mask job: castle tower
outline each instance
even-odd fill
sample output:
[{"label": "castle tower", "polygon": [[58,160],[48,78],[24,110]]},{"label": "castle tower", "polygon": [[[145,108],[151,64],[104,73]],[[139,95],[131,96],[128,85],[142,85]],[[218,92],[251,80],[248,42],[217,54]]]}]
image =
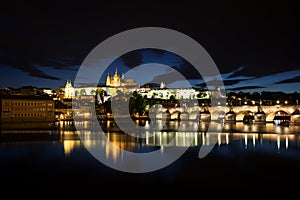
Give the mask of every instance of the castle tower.
[{"label": "castle tower", "polygon": [[160,86],[161,90],[163,88],[165,88],[165,83],[162,81],[161,81]]},{"label": "castle tower", "polygon": [[71,81],[67,80],[65,87],[65,91],[64,98],[73,98],[75,94],[75,90],[73,86],[72,85]]},{"label": "castle tower", "polygon": [[110,73],[108,73],[106,81],[106,86],[110,86],[111,84],[111,78],[109,74]]},{"label": "castle tower", "polygon": [[120,82],[120,77],[118,73],[118,70],[117,67],[114,75],[113,78],[113,86],[120,86],[121,80]]},{"label": "castle tower", "polygon": [[120,75],[118,75],[118,70],[117,67],[114,75],[115,77]]}]

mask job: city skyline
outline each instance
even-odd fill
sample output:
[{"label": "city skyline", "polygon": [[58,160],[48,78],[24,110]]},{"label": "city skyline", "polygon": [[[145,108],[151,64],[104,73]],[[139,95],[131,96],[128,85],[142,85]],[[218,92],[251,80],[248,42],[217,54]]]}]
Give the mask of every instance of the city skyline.
[{"label": "city skyline", "polygon": [[[0,6],[0,164],[3,198],[17,194],[25,198],[40,194],[50,197],[108,196],[123,194],[129,195],[144,194],[155,196],[166,194],[178,197],[191,193],[197,197],[221,195],[252,196],[260,197],[262,193],[288,196],[297,191],[298,185],[293,183],[300,178],[300,30],[298,26],[300,19],[299,7],[296,1],[197,1],[125,1],[121,2],[103,1],[5,1]],[[269,186],[273,187],[276,182],[276,191],[266,190]]]},{"label": "city skyline", "polygon": [[[91,5],[72,3],[46,4],[26,4],[21,2],[17,5],[4,4],[1,9],[1,41],[0,51],[1,63],[0,87],[4,88],[8,86],[16,88],[29,85],[56,89],[65,85],[66,80],[74,81],[80,65],[91,50],[104,40],[120,32],[133,28],[151,26],[168,28],[179,31],[191,37],[204,47],[216,64],[222,76],[227,91],[269,91],[300,92],[300,85],[299,32],[296,25],[299,19],[299,15],[294,4],[262,4],[258,7],[254,4],[242,4],[234,3],[230,5],[226,3],[216,5],[206,2],[200,7],[193,4],[162,3],[149,5],[146,8],[137,2],[134,7],[129,4],[111,4],[107,3]],[[116,67],[125,72],[142,64],[154,62],[166,65],[180,71],[195,87],[206,87],[200,76],[195,76],[188,63],[170,52],[158,52],[154,50],[144,50],[125,55],[116,60],[107,72],[113,73]],[[145,77],[144,72],[135,69],[135,75],[136,82],[147,79],[158,82],[167,80],[173,75],[165,69],[156,67],[152,79]],[[170,85],[182,84],[177,80],[169,80]],[[130,72],[126,78],[133,78]],[[101,78],[99,82],[105,82]]]}]

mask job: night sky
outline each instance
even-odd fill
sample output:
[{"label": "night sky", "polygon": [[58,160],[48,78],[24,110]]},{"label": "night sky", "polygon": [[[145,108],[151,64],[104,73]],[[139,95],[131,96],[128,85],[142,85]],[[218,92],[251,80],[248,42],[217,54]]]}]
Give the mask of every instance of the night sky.
[{"label": "night sky", "polygon": [[[78,69],[85,58],[93,48],[106,39],[125,30],[142,27],[163,27],[178,31],[192,38],[205,48],[218,67],[228,91],[269,91],[300,92],[300,31],[299,27],[300,13],[297,4],[288,1],[263,3],[259,1],[248,3],[243,1],[239,3],[226,1],[222,3],[210,1],[188,2],[179,3],[172,1],[136,1],[120,3],[105,3],[101,0],[96,3],[59,2],[55,3],[44,1],[33,3],[29,1],[14,3],[1,3],[0,12],[0,70],[0,89],[8,86],[16,88],[29,85],[40,87],[49,87],[55,89],[64,85],[67,79],[74,81]],[[197,87],[202,87],[203,83],[198,76],[190,71],[187,63],[179,57],[168,52],[159,52],[149,49],[130,53],[119,58],[109,69],[110,74],[114,73],[116,66],[120,73],[137,66],[149,62],[163,63],[178,70]],[[152,81],[166,80],[169,75],[167,70],[155,69],[158,75]]]}]

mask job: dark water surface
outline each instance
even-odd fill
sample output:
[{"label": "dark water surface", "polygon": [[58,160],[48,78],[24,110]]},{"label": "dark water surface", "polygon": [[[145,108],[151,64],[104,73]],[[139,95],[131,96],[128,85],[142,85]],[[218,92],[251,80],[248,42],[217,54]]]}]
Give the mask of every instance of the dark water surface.
[{"label": "dark water surface", "polygon": [[[163,148],[172,138],[176,138],[176,144],[174,148],[183,148],[191,138],[195,138],[192,144],[180,158],[170,165],[157,171],[145,173],[130,173],[118,171],[103,164],[93,157],[89,152],[78,136],[78,132],[67,130],[46,131],[42,130],[2,132],[0,140],[0,156],[1,190],[2,194],[34,196],[41,193],[58,198],[60,194],[72,197],[79,195],[95,195],[99,198],[104,198],[105,193],[112,196],[119,194],[127,197],[144,198],[149,197],[153,199],[159,197],[163,194],[173,195],[179,193],[200,197],[204,195],[235,195],[242,191],[249,195],[267,194],[274,195],[281,193],[289,195],[294,192],[298,192],[300,185],[300,134],[295,133],[294,129],[298,130],[298,127],[287,127],[284,133],[267,133],[251,132],[247,133],[227,132],[218,133],[190,132],[160,132],[150,140],[139,140],[122,133],[112,132],[106,135],[111,142],[125,149],[138,152],[149,151]],[[218,139],[213,149],[208,155],[200,159],[198,155],[201,146],[209,144],[209,139],[213,134]],[[117,161],[123,158],[120,152],[104,147],[102,149],[106,154],[108,159]],[[84,131],[79,134],[89,134]]]}]

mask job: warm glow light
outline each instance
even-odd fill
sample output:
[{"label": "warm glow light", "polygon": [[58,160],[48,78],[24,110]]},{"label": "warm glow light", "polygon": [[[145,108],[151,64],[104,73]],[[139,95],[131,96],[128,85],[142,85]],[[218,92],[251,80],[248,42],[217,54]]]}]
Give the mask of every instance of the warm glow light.
[{"label": "warm glow light", "polygon": [[60,121],[59,123],[59,127],[62,128],[63,128],[64,122],[65,121]]},{"label": "warm glow light", "polygon": [[109,143],[109,142],[108,140],[105,146],[105,150],[106,158],[112,158],[114,162],[117,162],[118,158],[119,158],[120,152],[119,148],[114,145],[118,145],[117,144]]},{"label": "warm glow light", "polygon": [[227,132],[226,137],[226,144],[229,144],[229,134]]},{"label": "warm glow light", "polygon": [[162,132],[160,132],[159,135],[159,144],[161,147],[162,143]]},{"label": "warm glow light", "polygon": [[88,122],[86,121],[84,121],[83,126],[84,129],[87,129],[88,127]]},{"label": "warm glow light", "polygon": [[149,133],[150,132],[146,131],[146,145],[150,144],[149,143]]},{"label": "warm glow light", "polygon": [[194,130],[197,131],[198,129],[198,123],[194,123]]},{"label": "warm glow light", "polygon": [[71,155],[70,154],[73,150],[75,146],[75,141],[73,140],[64,140],[63,143],[64,154],[67,156]]},{"label": "warm glow light", "polygon": [[246,124],[244,124],[244,131],[247,132],[249,131],[249,126]]},{"label": "warm glow light", "polygon": [[286,145],[286,149],[288,149],[288,136],[286,136],[285,141]]},{"label": "warm glow light", "polygon": [[206,145],[210,145],[210,134],[207,134],[206,137]]},{"label": "warm glow light", "polygon": [[150,125],[149,126],[149,121],[147,120],[145,124],[145,128],[148,129],[149,129]]},{"label": "warm glow light", "polygon": [[157,134],[154,130],[153,135],[153,144],[156,144],[156,136]]},{"label": "warm glow light", "polygon": [[160,146],[161,154],[163,154],[164,150],[164,146],[162,145]]}]

